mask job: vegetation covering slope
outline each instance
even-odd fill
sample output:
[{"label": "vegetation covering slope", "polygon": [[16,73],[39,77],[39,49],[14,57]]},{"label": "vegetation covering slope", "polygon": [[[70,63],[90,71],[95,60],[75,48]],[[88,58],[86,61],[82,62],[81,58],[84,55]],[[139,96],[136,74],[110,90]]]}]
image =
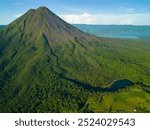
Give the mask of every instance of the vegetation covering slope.
[{"label": "vegetation covering slope", "polygon": [[150,44],[146,41],[144,42],[132,40],[124,40],[118,39],[100,38],[83,32],[72,26],[64,21],[44,7],[41,7],[35,10],[30,10],[25,14],[10,24],[0,31],[0,112],[149,112],[150,110]]}]

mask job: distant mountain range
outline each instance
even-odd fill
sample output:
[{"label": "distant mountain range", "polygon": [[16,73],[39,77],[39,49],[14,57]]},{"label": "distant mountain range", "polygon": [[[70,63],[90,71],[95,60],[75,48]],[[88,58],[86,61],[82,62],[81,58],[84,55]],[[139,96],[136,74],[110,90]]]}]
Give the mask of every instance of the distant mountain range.
[{"label": "distant mountain range", "polygon": [[150,112],[150,46],[149,41],[140,41],[132,39],[118,39],[98,37],[94,35],[85,32],[69,24],[45,7],[40,7],[37,9],[31,9],[22,16],[0,30],[0,112],[79,112]]}]

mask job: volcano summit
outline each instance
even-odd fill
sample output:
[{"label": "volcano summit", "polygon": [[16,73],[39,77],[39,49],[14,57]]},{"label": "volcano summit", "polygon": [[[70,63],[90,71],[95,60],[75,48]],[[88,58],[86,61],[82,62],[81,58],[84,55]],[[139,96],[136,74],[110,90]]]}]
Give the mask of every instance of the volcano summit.
[{"label": "volcano summit", "polygon": [[[31,9],[26,13],[5,27],[0,32],[0,112],[132,112],[136,106],[137,111],[145,112],[150,110],[150,101],[149,88],[150,82],[149,78],[150,68],[150,47],[149,43],[134,40],[116,39],[96,37],[96,36],[86,33],[78,29],[64,21],[52,12],[47,7],[41,7],[37,9]],[[137,89],[140,94],[131,92]],[[140,98],[139,100],[130,100]],[[145,60],[143,61],[143,56]]]}]

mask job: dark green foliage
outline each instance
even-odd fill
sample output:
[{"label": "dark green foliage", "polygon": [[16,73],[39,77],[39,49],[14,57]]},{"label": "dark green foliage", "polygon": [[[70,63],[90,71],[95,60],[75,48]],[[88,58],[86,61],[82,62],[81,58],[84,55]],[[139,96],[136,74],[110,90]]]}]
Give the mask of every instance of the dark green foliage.
[{"label": "dark green foliage", "polygon": [[[37,78],[36,81],[31,80],[34,82],[28,86],[26,83],[22,85],[18,83],[9,85],[4,88],[2,88],[1,92],[1,96],[3,96],[4,97],[0,99],[1,105],[0,104],[1,112],[77,112],[83,107],[82,104],[85,104],[87,99],[88,92],[87,92],[81,88],[79,88],[71,83],[60,78],[59,76],[48,63],[43,63],[41,62],[32,67],[32,70],[30,74],[33,78]],[[9,102],[10,98],[13,101]],[[3,82],[5,82],[4,79]],[[16,87],[19,86],[21,87]]]},{"label": "dark green foliage", "polygon": [[58,17],[46,8],[39,8],[36,10],[30,10],[24,15],[10,24],[0,31],[0,108],[0,112],[133,112],[135,108],[139,112],[146,112],[150,110],[150,96],[149,92],[150,80],[150,45],[148,41],[143,42],[134,40],[125,40],[117,39],[99,38],[89,34],[84,33],[63,21]]}]

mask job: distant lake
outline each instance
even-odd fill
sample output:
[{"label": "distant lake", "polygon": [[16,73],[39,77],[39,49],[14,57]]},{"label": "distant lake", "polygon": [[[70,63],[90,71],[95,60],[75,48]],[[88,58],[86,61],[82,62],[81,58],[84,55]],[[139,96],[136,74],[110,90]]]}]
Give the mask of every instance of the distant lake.
[{"label": "distant lake", "polygon": [[4,28],[4,25],[0,25],[0,29]]},{"label": "distant lake", "polygon": [[150,26],[140,26],[124,25],[92,25],[78,24],[74,24],[74,26],[85,32],[96,35],[97,36],[104,37],[119,38],[136,39],[140,37],[150,37]]}]

